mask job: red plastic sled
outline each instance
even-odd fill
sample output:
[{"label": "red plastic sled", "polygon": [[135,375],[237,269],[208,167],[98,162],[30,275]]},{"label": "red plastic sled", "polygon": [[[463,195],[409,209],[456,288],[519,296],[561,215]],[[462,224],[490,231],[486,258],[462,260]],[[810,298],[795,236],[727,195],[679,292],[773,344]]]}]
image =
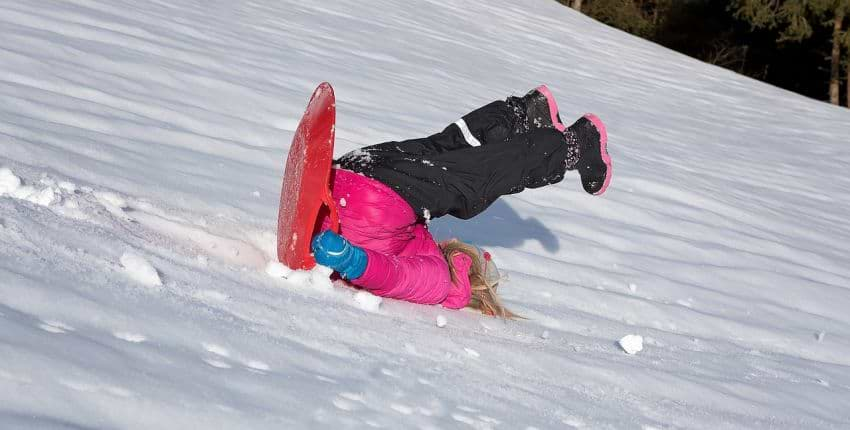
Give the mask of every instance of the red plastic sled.
[{"label": "red plastic sled", "polygon": [[279,261],[293,269],[309,269],[317,265],[311,253],[310,243],[314,234],[320,226],[318,224],[320,213],[329,213],[331,220],[331,227],[335,232],[339,232],[337,211],[331,196],[330,183],[330,175],[333,155],[335,116],[335,96],[330,83],[324,82],[316,88],[294,135],[287,159],[282,187],[278,220],[277,252]]}]

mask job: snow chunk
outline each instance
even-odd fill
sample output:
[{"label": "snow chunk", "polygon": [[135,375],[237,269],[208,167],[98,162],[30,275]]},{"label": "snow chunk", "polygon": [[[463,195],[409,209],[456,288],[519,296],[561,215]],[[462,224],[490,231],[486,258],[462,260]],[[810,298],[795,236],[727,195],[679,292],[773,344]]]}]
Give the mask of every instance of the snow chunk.
[{"label": "snow chunk", "polygon": [[116,194],[111,192],[98,191],[93,193],[98,202],[112,215],[119,219],[127,219],[127,217],[123,210],[128,207],[126,200]]},{"label": "snow chunk", "polygon": [[633,355],[643,350],[643,337],[639,335],[626,335],[618,341],[619,346],[628,354]]},{"label": "snow chunk", "polygon": [[436,323],[437,327],[443,328],[444,327],[447,325],[447,320],[445,316],[443,315],[438,315],[436,318]]},{"label": "snow chunk", "polygon": [[8,195],[14,198],[28,201],[43,206],[48,206],[56,200],[56,193],[53,188],[49,187],[39,190],[30,186],[23,186],[21,179],[14,174],[10,169],[5,167],[0,169],[0,195]]},{"label": "snow chunk", "polygon": [[261,372],[270,370],[270,366],[262,361],[254,360],[246,360],[243,364],[250,369]]},{"label": "snow chunk", "polygon": [[56,199],[56,194],[53,189],[48,187],[43,189],[39,191],[34,191],[25,196],[21,196],[20,198],[42,206],[48,206],[53,203]]},{"label": "snow chunk", "polygon": [[277,278],[288,278],[293,271],[288,267],[281,263],[277,261],[270,261],[266,266],[265,270],[266,274],[272,277]]},{"label": "snow chunk", "polygon": [[117,208],[122,209],[127,207],[127,201],[115,193],[102,191],[97,191],[99,192],[94,192],[94,195],[101,204],[105,206],[109,206]]},{"label": "snow chunk", "polygon": [[354,293],[354,300],[358,307],[363,310],[370,312],[377,312],[382,302],[382,298],[378,296],[372,294],[367,291],[361,290]]},{"label": "snow chunk", "polygon": [[39,324],[39,328],[51,333],[62,334],[76,330],[74,328],[60,321],[50,320],[46,320]]},{"label": "snow chunk", "polygon": [[58,187],[63,191],[70,194],[74,194],[76,191],[76,184],[66,181],[62,181],[58,183]]},{"label": "snow chunk", "polygon": [[21,185],[21,181],[10,169],[3,167],[5,168],[0,168],[0,195],[13,194]]},{"label": "snow chunk", "polygon": [[224,347],[214,343],[202,342],[201,344],[204,349],[208,352],[223,357],[230,357],[230,353],[228,349]]},{"label": "snow chunk", "polygon": [[15,190],[11,195],[12,197],[23,200],[29,201],[29,202],[43,206],[49,206],[55,200],[55,194],[52,188],[48,188],[41,190],[36,190],[35,188],[28,186],[22,186]]},{"label": "snow chunk", "polygon": [[326,292],[330,292],[333,291],[333,283],[330,278],[331,274],[333,273],[333,269],[321,265],[317,265],[307,273],[309,274],[308,281],[309,285],[318,290]]},{"label": "snow chunk", "polygon": [[120,258],[120,262],[129,276],[136,281],[146,286],[155,287],[161,286],[162,282],[156,269],[144,258],[130,251],[126,251]]},{"label": "snow chunk", "polygon": [[212,367],[222,369],[229,369],[233,366],[223,361],[210,358],[204,358],[203,361]]},{"label": "snow chunk", "polygon": [[128,332],[116,331],[112,333],[114,337],[131,343],[141,343],[146,341],[148,339],[144,335]]},{"label": "snow chunk", "polygon": [[309,286],[311,276],[311,272],[304,270],[294,270],[290,273],[289,273],[286,279],[292,283],[303,286]]}]

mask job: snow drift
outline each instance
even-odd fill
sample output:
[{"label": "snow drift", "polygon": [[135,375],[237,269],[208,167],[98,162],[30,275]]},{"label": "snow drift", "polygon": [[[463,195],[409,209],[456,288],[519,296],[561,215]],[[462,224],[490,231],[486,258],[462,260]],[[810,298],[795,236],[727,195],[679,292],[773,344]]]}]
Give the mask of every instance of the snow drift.
[{"label": "snow drift", "polygon": [[[367,2],[48,0],[36,2],[0,1],[0,428],[646,428],[845,428],[850,426],[850,178],[850,113],[692,60],[602,25],[550,1],[373,1]],[[530,320],[507,323],[471,313],[376,299],[331,285],[322,272],[289,272],[273,264],[278,190],[288,143],[312,89],[324,79],[334,83],[338,99],[337,155],[367,144],[430,134],[481,104],[547,83],[558,98],[565,120],[592,111],[606,121],[616,170],[610,190],[601,198],[585,195],[573,173],[558,185],[505,198],[473,221],[438,219],[430,224],[437,237],[457,236],[487,247],[510,278],[501,286],[507,305]],[[641,352],[627,355],[617,341],[627,335],[641,336]]]}]

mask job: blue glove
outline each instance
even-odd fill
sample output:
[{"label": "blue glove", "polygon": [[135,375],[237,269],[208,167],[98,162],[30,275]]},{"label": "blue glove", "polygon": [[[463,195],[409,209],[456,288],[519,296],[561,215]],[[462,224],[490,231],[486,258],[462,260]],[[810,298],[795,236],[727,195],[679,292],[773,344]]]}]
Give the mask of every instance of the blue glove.
[{"label": "blue glove", "polygon": [[367,263],[367,255],[363,249],[353,245],[345,238],[329,230],[327,230],[314,237],[311,248],[317,263],[331,268],[338,272],[343,278],[352,280],[360,277],[366,269]]}]

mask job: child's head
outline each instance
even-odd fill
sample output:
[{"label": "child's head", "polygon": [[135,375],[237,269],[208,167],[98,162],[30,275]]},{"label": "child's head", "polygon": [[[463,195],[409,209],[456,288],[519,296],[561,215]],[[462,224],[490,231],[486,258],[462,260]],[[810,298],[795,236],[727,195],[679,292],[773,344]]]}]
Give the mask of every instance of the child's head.
[{"label": "child's head", "polygon": [[452,281],[456,282],[456,271],[451,257],[459,252],[465,254],[471,258],[472,262],[469,272],[469,280],[471,288],[471,297],[470,302],[467,306],[478,310],[487,315],[498,316],[508,319],[520,317],[503,306],[497,294],[497,289],[499,280],[498,271],[487,253],[472,245],[464,243],[456,239],[451,239],[440,244],[444,256],[449,265]]}]

